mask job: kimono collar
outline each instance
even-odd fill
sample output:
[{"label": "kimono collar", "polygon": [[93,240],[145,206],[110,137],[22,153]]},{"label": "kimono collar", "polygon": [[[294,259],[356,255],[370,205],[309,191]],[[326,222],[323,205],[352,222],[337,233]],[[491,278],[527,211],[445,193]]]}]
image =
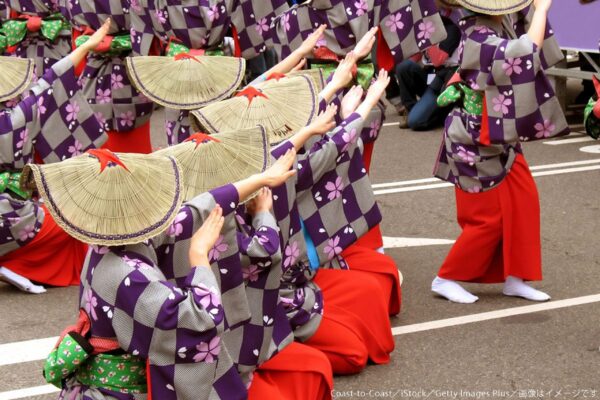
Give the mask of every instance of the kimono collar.
[{"label": "kimono collar", "polygon": [[485,27],[489,29],[494,31],[499,37],[504,37],[505,33],[505,30],[502,23],[494,20],[490,18],[480,16],[476,16],[474,26],[470,29],[475,29],[478,27]]}]

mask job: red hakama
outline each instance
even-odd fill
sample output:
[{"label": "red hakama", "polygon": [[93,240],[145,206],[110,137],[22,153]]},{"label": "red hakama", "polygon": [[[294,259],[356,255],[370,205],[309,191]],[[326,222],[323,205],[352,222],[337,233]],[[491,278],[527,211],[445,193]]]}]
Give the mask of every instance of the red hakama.
[{"label": "red hakama", "polygon": [[345,250],[341,254],[352,271],[361,271],[367,273],[377,280],[384,299],[388,299],[388,315],[395,315],[399,313],[401,308],[401,285],[399,277],[398,267],[393,259],[372,249],[361,246],[357,244],[353,244]]},{"label": "red hakama", "polygon": [[369,359],[378,364],[385,364],[389,362],[391,353],[395,346],[388,314],[388,299],[384,298],[378,281],[370,274],[360,271],[349,271],[320,269],[313,281],[322,289],[324,307],[322,320],[315,334],[304,343],[323,351],[331,363],[334,373],[342,375],[355,374],[364,369]]},{"label": "red hakama", "polygon": [[333,376],[331,366],[327,358],[321,351],[299,343],[293,342],[272,358],[263,364],[255,371],[249,391],[248,398],[259,400],[267,399],[290,400],[330,400],[333,387]]},{"label": "red hakama", "polygon": [[108,139],[101,148],[108,149],[113,152],[132,153],[138,153],[147,154],[152,153],[152,150],[150,134],[150,122],[147,123],[130,131],[125,132],[107,131]]},{"label": "red hakama", "polygon": [[54,286],[80,285],[80,275],[88,246],[67,234],[56,223],[46,208],[43,205],[45,216],[41,229],[29,244],[0,257],[0,264],[18,274],[38,283]]},{"label": "red hakama", "polygon": [[537,187],[523,155],[518,155],[510,172],[501,184],[489,191],[473,194],[456,189],[457,219],[463,231],[450,251],[439,271],[438,276],[445,279],[481,283],[503,283],[508,275],[531,281],[542,279],[540,228],[540,209]]}]

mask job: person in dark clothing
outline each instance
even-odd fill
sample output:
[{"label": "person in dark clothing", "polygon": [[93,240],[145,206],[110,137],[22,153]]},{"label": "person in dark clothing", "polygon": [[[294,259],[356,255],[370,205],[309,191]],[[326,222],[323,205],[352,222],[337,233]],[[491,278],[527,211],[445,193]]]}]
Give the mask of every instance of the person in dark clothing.
[{"label": "person in dark clothing", "polygon": [[412,59],[408,59],[397,65],[395,71],[402,103],[406,111],[404,117],[400,122],[400,128],[416,130],[428,130],[442,123],[450,109],[437,107],[437,96],[443,91],[446,83],[456,71],[458,63],[458,48],[461,37],[460,30],[452,17],[450,10],[441,10],[443,22],[448,35],[445,40],[429,48]]}]

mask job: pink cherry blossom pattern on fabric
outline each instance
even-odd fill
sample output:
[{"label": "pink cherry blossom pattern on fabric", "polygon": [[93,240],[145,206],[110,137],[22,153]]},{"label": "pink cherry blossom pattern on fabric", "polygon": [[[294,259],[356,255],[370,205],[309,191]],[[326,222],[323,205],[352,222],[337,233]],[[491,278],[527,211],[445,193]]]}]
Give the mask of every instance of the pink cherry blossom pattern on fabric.
[{"label": "pink cherry blossom pattern on fabric", "polygon": [[459,146],[457,155],[462,159],[462,161],[467,163],[472,166],[475,162],[476,161],[475,157],[476,155],[474,152],[467,150],[462,147],[460,147]]},{"label": "pink cherry blossom pattern on fabric", "polygon": [[300,254],[300,249],[299,251],[298,243],[294,241],[287,245],[284,251],[285,258],[284,263],[284,267],[287,268],[295,264]]},{"label": "pink cherry blossom pattern on fabric", "polygon": [[219,16],[218,8],[217,5],[214,5],[210,7],[208,11],[208,15],[211,22],[214,22]]},{"label": "pink cherry blossom pattern on fabric", "polygon": [[256,31],[260,34],[269,30],[269,26],[267,22],[267,18],[263,18],[259,20],[258,20],[256,25],[255,26]]},{"label": "pink cherry blossom pattern on fabric", "polygon": [[97,314],[95,309],[98,305],[97,299],[93,294],[93,293],[90,288],[86,288],[83,295],[84,299],[84,308],[87,314],[94,320],[98,320]]},{"label": "pink cherry blossom pattern on fabric", "polygon": [[418,26],[419,31],[417,35],[418,38],[427,40],[431,38],[436,29],[432,21],[422,21]]},{"label": "pink cherry blossom pattern on fabric", "polygon": [[315,46],[318,48],[319,47],[325,47],[327,44],[326,38],[324,34],[322,34],[317,41]]},{"label": "pink cherry blossom pattern on fabric", "polygon": [[68,151],[71,155],[72,157],[81,155],[82,153],[83,146],[81,142],[80,142],[76,139],[74,143],[70,146],[68,147]]},{"label": "pink cherry blossom pattern on fabric", "polygon": [[343,181],[342,183],[342,178],[338,176],[335,181],[336,182],[329,182],[325,185],[325,189],[329,191],[328,198],[331,201],[341,196],[342,195],[342,191],[344,188]]},{"label": "pink cherry blossom pattern on fabric", "polygon": [[350,145],[351,144],[355,143],[356,140],[358,135],[357,130],[354,128],[349,131],[345,131],[342,136],[343,141],[347,144],[343,147],[342,152],[343,152],[347,151]]},{"label": "pink cherry blossom pattern on fabric", "polygon": [[165,124],[165,128],[167,135],[167,136],[171,137],[173,134],[173,122],[169,121],[166,121]]},{"label": "pink cherry blossom pattern on fabric", "polygon": [[522,59],[520,58],[509,58],[503,63],[502,67],[505,72],[506,76],[511,76],[513,73],[517,75],[521,74],[522,73],[522,69],[521,65],[522,63]]},{"label": "pink cherry blossom pattern on fabric", "polygon": [[18,149],[20,149],[24,147],[28,139],[28,130],[26,127],[19,135],[20,140],[16,143],[17,150]]},{"label": "pink cherry blossom pattern on fabric", "polygon": [[139,0],[130,0],[130,7],[135,10],[135,11],[139,13],[141,10],[142,12],[142,8],[139,2]]},{"label": "pink cherry blossom pattern on fabric", "polygon": [[473,186],[475,187],[468,188],[467,191],[469,193],[476,194],[481,192],[482,188],[479,186]]},{"label": "pink cherry blossom pattern on fabric", "polygon": [[146,270],[151,270],[152,266],[136,258],[132,259],[127,256],[125,254],[122,258],[125,263],[129,266],[137,269]]},{"label": "pink cherry blossom pattern on fabric", "polygon": [[135,119],[135,115],[132,111],[128,111],[125,113],[121,113],[120,116],[120,122],[121,126],[126,127],[133,127]]},{"label": "pink cherry blossom pattern on fabric", "polygon": [[20,232],[19,230],[18,236],[20,241],[27,241],[25,240],[32,239],[35,235],[35,230],[34,225],[26,225]]},{"label": "pink cherry blossom pattern on fabric", "polygon": [[395,32],[403,29],[404,28],[404,24],[401,20],[402,15],[399,11],[398,13],[394,14],[391,15],[389,19],[385,22],[385,25],[391,32]]},{"label": "pink cherry blossom pattern on fabric", "polygon": [[290,22],[290,17],[288,14],[284,14],[283,19],[283,25],[286,32],[290,30],[291,28]]},{"label": "pink cherry blossom pattern on fabric", "polygon": [[492,99],[493,106],[493,110],[497,112],[501,112],[505,115],[509,113],[509,110],[508,106],[512,105],[512,100],[504,95],[503,94],[499,94],[498,96]]},{"label": "pink cherry blossom pattern on fabric", "polygon": [[242,267],[242,271],[244,280],[248,280],[252,282],[254,282],[258,280],[259,275],[260,271],[257,265],[252,264],[247,266]]},{"label": "pink cherry blossom pattern on fabric", "polygon": [[183,225],[180,223],[187,218],[187,214],[185,211],[181,211],[183,212],[178,213],[175,219],[167,231],[167,235],[172,237],[176,237],[180,235],[183,231]]},{"label": "pink cherry blossom pattern on fabric", "polygon": [[214,287],[208,287],[201,282],[197,287],[194,288],[194,294],[200,298],[199,302],[204,309],[208,309],[210,307],[217,307],[221,305],[221,299],[219,291]]},{"label": "pink cherry blossom pattern on fabric", "polygon": [[359,0],[355,2],[354,5],[356,9],[356,14],[357,16],[361,16],[367,13],[368,10],[367,5],[365,0]]},{"label": "pink cherry blossom pattern on fabric", "polygon": [[37,103],[37,112],[38,118],[42,115],[46,113],[47,110],[45,106],[44,105],[44,97],[39,97]]},{"label": "pink cherry blossom pattern on fabric", "polygon": [[108,246],[91,245],[92,251],[98,254],[107,254],[109,251],[110,250]]},{"label": "pink cherry blossom pattern on fabric", "polygon": [[77,119],[80,108],[78,104],[75,101],[71,100],[67,106],[66,109],[67,113],[66,120],[69,122],[74,121]]},{"label": "pink cherry blossom pattern on fabric", "polygon": [[200,362],[213,363],[217,358],[220,352],[220,336],[216,336],[211,339],[209,343],[202,342],[195,347],[198,352],[193,358],[194,362]]},{"label": "pink cherry blossom pattern on fabric", "polygon": [[380,130],[381,126],[379,120],[375,120],[371,122],[370,126],[369,137],[371,138],[375,138],[378,134]]},{"label": "pink cherry blossom pattern on fabric", "polygon": [[550,137],[555,130],[556,126],[549,120],[544,120],[543,124],[541,123],[536,123],[534,126],[537,132],[535,136],[537,138],[546,138]]},{"label": "pink cherry blossom pattern on fabric", "polygon": [[111,85],[112,89],[120,89],[124,87],[123,78],[124,77],[120,74],[116,73],[112,73],[111,76]]},{"label": "pink cherry blossom pattern on fabric", "polygon": [[156,10],[155,12],[157,20],[162,24],[166,23],[167,22],[166,13],[162,10]]},{"label": "pink cherry blossom pattern on fabric", "polygon": [[111,90],[109,89],[103,90],[102,88],[98,88],[100,89],[97,89],[96,98],[96,102],[99,104],[107,104],[111,102]]},{"label": "pink cherry blossom pattern on fabric", "polygon": [[211,262],[216,261],[217,261],[222,253],[228,250],[229,247],[227,243],[224,243],[224,236],[220,235],[222,236],[219,236],[212,249],[209,251],[208,256],[211,261]]},{"label": "pink cherry blossom pattern on fabric", "polygon": [[342,252],[342,248],[338,246],[340,241],[340,236],[336,236],[333,238],[328,239],[327,243],[323,250],[326,255],[327,255],[329,261],[330,260],[331,260]]}]

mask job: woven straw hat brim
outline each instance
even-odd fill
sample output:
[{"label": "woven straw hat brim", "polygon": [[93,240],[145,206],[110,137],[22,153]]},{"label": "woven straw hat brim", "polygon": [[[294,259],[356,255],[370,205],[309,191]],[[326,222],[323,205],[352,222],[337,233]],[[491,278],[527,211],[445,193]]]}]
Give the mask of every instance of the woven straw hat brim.
[{"label": "woven straw hat brim", "polygon": [[128,57],[126,61],[128,73],[134,86],[147,97],[158,104],[171,108],[189,110],[201,108],[211,103],[230,97],[241,84],[245,74],[245,59],[232,57],[210,56],[196,56],[192,59],[185,59],[177,60],[173,57],[144,56],[140,57]]},{"label": "woven straw hat brim", "polygon": [[319,93],[322,91],[325,85],[325,78],[322,69],[318,68],[311,68],[313,69],[308,69],[290,72],[288,75],[291,77],[298,76],[308,76],[313,82],[316,92]]},{"label": "woven straw hat brim", "polygon": [[267,131],[270,144],[275,145],[287,139],[300,129],[312,122],[318,113],[317,94],[312,79],[307,76],[302,75],[279,80],[271,80],[263,83],[258,90],[262,94],[251,99],[245,96],[236,96],[192,112],[190,120],[193,128],[197,131],[202,131],[214,134],[220,132],[235,131],[254,127],[258,125],[264,126]]},{"label": "woven straw hat brim", "polygon": [[34,71],[34,61],[28,58],[24,58],[0,56],[0,79],[0,102],[5,102],[23,93],[29,86],[32,80]]},{"label": "woven straw hat brim", "polygon": [[184,185],[184,201],[187,201],[203,193],[229,183],[236,182],[258,173],[265,171],[270,166],[270,148],[266,131],[263,127],[259,126],[253,128],[221,133],[212,136],[220,142],[208,141],[199,144],[193,141],[186,142],[157,151],[155,154],[172,156],[177,160],[182,169]]},{"label": "woven straw hat brim", "polygon": [[25,169],[27,174],[32,174],[39,193],[56,223],[70,235],[83,242],[94,245],[115,246],[140,243],[161,233],[169,227],[179,211],[183,200],[181,169],[175,159],[153,155],[129,154],[116,154],[126,169],[118,165],[109,165],[100,173],[101,166],[98,159],[87,154],[58,163],[44,165],[28,164]]},{"label": "woven straw hat brim", "polygon": [[531,4],[534,0],[438,0],[441,2],[449,6],[460,7],[482,14],[493,15],[503,15],[517,12],[525,8]]}]

